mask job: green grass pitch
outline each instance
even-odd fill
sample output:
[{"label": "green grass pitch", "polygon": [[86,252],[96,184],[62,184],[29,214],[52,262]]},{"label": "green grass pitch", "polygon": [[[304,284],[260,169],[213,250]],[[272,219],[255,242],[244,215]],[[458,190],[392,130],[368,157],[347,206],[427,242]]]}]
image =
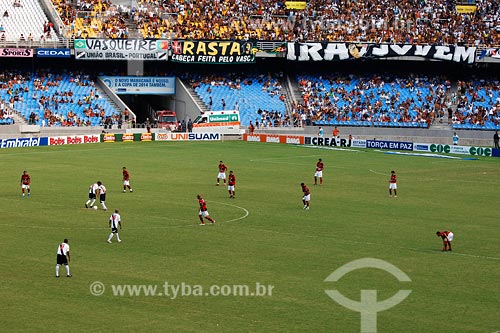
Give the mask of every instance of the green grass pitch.
[{"label": "green grass pitch", "polygon": [[[327,296],[325,290],[337,289],[348,298],[360,300],[360,289],[377,290],[379,301],[389,298],[402,288],[413,292],[400,304],[377,315],[378,332],[494,332],[500,330],[500,238],[499,215],[500,159],[486,158],[472,161],[388,155],[379,152],[327,150],[285,145],[237,142],[151,142],[47,147],[1,150],[2,188],[0,194],[0,268],[2,279],[0,286],[0,326],[4,332],[97,331],[223,331],[360,332],[360,313],[342,307]],[[213,285],[273,285],[272,294],[264,296],[145,296],[114,296],[111,285],[158,285],[161,289],[166,281],[172,285],[201,285],[205,291]],[[408,275],[412,282],[400,282],[390,274],[378,269],[364,268],[347,274],[337,282],[324,282],[329,275],[343,265],[360,258],[377,258],[390,262]],[[84,209],[89,184],[100,179],[107,187],[108,212]],[[66,237],[70,243],[72,278],[55,278],[56,247]],[[229,199],[227,187],[215,186],[219,159],[223,160],[237,177],[236,199]],[[107,244],[109,211],[120,208],[124,228],[120,233],[123,243]],[[216,225],[199,226],[197,194],[203,194]],[[455,232],[453,253],[441,253],[441,240],[434,234],[439,228]],[[27,170],[32,177],[32,197],[21,198],[20,179],[23,170]],[[325,162],[324,186],[313,186],[314,167],[319,157]],[[311,210],[302,210],[300,182],[305,182],[311,189]],[[398,174],[398,199],[388,197],[388,180],[392,169]],[[130,170],[133,193],[122,193],[121,166]],[[89,288],[97,280],[106,287],[102,296],[93,296]]]}]

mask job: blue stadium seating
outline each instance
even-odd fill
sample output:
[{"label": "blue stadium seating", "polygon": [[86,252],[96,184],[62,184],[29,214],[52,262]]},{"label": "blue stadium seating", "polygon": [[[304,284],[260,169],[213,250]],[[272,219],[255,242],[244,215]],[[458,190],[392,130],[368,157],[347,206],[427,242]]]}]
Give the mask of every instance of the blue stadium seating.
[{"label": "blue stadium seating", "polygon": [[[419,113],[419,109],[423,108],[427,102],[422,97],[420,101],[414,92],[418,89],[423,97],[429,95],[430,82],[425,79],[420,79],[420,86],[413,89],[406,87],[406,83],[410,81],[410,78],[401,78],[393,77],[392,80],[386,82],[382,85],[364,89],[364,93],[359,99],[363,104],[366,100],[372,105],[377,101],[382,102],[382,111],[374,114],[372,119],[376,119],[384,115],[392,120],[383,122],[374,120],[370,122],[362,119],[362,114],[353,114],[351,102],[342,98],[339,94],[335,94],[339,99],[334,104],[340,109],[345,108],[349,111],[348,115],[351,119],[344,121],[329,120],[331,125],[354,126],[400,127],[419,127],[428,128],[427,124],[423,122],[419,122],[414,125],[416,118]],[[320,91],[314,90],[321,100],[328,96],[327,95],[331,96],[330,91],[340,88],[344,89],[347,94],[357,90],[357,85],[368,82],[369,77],[351,77],[350,80],[345,80],[341,83],[333,82],[325,78],[312,75],[298,75],[297,81],[305,80],[311,82],[313,87],[317,84],[321,87]],[[409,122],[403,122],[402,118],[403,114],[397,111],[402,107],[402,103],[408,100],[412,101],[407,115],[413,120]],[[393,106],[395,111],[391,111],[384,98],[381,97],[382,93],[386,94],[390,100],[393,96],[399,95],[398,99]],[[374,99],[367,99],[373,93]],[[318,119],[314,124],[321,125]]]},{"label": "blue stadium seating", "polygon": [[0,118],[0,125],[9,125],[14,123],[14,120],[10,118]]},{"label": "blue stadium seating", "polygon": [[[238,103],[242,125],[249,125],[250,121],[260,121],[260,116],[257,111],[259,110],[272,111],[277,111],[284,115],[286,111],[285,103],[280,100],[280,94],[270,89],[264,89],[263,81],[256,76],[248,76],[240,78],[241,90],[232,88],[227,85],[212,85],[208,83],[200,83],[194,90],[208,107],[211,96],[212,104],[211,110],[223,110],[222,99],[224,99],[226,104],[225,109],[230,110],[235,109],[236,103]],[[271,79],[271,86],[277,82],[277,79]],[[243,83],[244,80],[251,81],[248,85]],[[195,79],[201,79],[199,76]]]},{"label": "blue stadium seating", "polygon": [[[89,119],[84,113],[84,109],[91,106],[93,110],[100,108],[104,109],[105,117],[114,115],[118,113],[108,101],[107,99],[101,98],[90,100],[87,104],[85,101],[91,94],[91,90],[95,90],[98,95],[96,88],[90,85],[79,85],[74,82],[70,82],[70,75],[62,75],[62,79],[59,83],[59,86],[49,86],[47,91],[35,90],[34,81],[39,78],[35,74],[25,83],[20,83],[14,84],[10,90],[6,89],[0,89],[0,97],[7,101],[16,95],[16,90],[18,90],[17,96],[21,99],[14,102],[14,110],[20,113],[27,121],[32,113],[38,114],[39,119],[38,124],[42,124],[45,107],[40,104],[39,100],[42,96],[51,97],[53,96],[59,100],[64,97],[60,93],[71,91],[74,96],[65,98],[73,98],[73,103],[59,103],[57,107],[53,101],[49,102],[48,108],[51,112],[59,115],[66,119],[69,111],[72,111],[76,116],[84,121],[89,121],[91,126],[97,126],[101,125],[102,121],[101,117],[93,117]],[[84,104],[80,106],[76,103],[81,99]],[[60,126],[61,122],[56,122],[51,126]],[[29,88],[27,92],[23,91],[25,87]],[[45,77],[44,85],[48,81]],[[35,93],[37,98],[34,100]]]},{"label": "blue stadium seating", "polygon": [[[491,117],[488,113],[491,108],[500,103],[500,91],[498,89],[486,89],[484,86],[485,81],[473,81],[470,85],[471,89],[466,89],[465,96],[467,99],[467,107],[463,108],[462,114],[465,118],[464,123],[456,124],[452,125],[454,129],[479,130],[493,130],[500,129],[500,124],[496,125],[496,116]],[[481,118],[484,123],[484,125],[477,124],[478,120],[474,117],[479,113],[481,113]],[[473,101],[473,97],[470,93],[471,90],[478,95],[475,101]]]}]

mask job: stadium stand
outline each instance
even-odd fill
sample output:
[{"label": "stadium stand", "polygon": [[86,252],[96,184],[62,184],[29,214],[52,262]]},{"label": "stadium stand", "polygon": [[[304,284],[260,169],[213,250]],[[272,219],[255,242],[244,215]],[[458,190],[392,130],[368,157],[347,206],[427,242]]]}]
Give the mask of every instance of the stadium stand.
[{"label": "stadium stand", "polygon": [[[284,1],[262,0],[255,2],[245,2],[233,0],[218,2],[205,0],[197,1],[184,1],[138,0],[138,8],[121,6],[107,14],[109,22],[103,23],[101,19],[111,2],[107,1],[80,0],[79,7],[70,18],[61,0],[52,0],[60,9],[61,15],[66,22],[72,21],[75,33],[81,32],[81,38],[95,37],[99,31],[108,32],[110,24],[123,23],[123,13],[129,14],[144,38],[211,39],[256,39],[270,41],[322,41],[425,44],[429,43],[441,45],[470,45],[495,46],[500,44],[500,6],[498,1],[478,0],[476,13],[456,13],[454,2],[442,0],[430,1],[395,0],[341,1],[318,0],[308,3],[305,11],[287,10]],[[76,18],[76,11],[89,12],[86,18]],[[120,34],[107,33],[109,37],[124,37]]]},{"label": "stadium stand", "polygon": [[[474,45],[485,47],[500,45],[500,4],[496,1],[478,0],[476,13],[457,13],[454,1],[368,0],[363,2],[319,0],[308,2],[305,11],[287,10],[283,1],[265,0],[246,2],[227,0],[222,2],[187,0],[183,1],[139,0],[130,1],[131,5],[115,4],[113,0],[51,0],[64,23],[69,27],[73,38],[127,38],[136,33],[147,38],[224,39],[255,39],[265,41],[347,41],[363,43],[388,43]],[[457,94],[450,90],[450,83],[441,78],[384,75],[347,77],[303,75],[297,77],[302,101],[292,104],[291,113],[287,113],[286,92],[281,90],[280,78],[276,76],[233,74],[223,74],[209,77],[193,76],[192,84],[200,98],[213,110],[239,108],[244,126],[251,121],[270,126],[300,126],[304,124],[357,126],[428,127],[435,119],[449,115],[455,129],[492,129],[498,127],[499,105],[498,82],[484,81],[459,81]],[[37,74],[27,76],[28,93],[23,85],[2,87],[0,96],[10,103],[14,97],[13,106],[32,122],[50,125],[99,125],[108,117],[114,120],[115,114],[104,99],[86,99],[92,92],[75,87],[74,93],[88,106],[79,105],[67,115],[70,102],[58,100],[66,91],[57,91],[50,86],[42,104],[48,108],[42,114],[33,99],[33,93],[40,104],[40,91],[31,92],[31,88],[36,82]],[[12,0],[0,2],[0,40],[21,43],[43,40],[59,40],[38,1]],[[64,85],[72,78],[61,74],[60,84]],[[136,32],[128,31],[131,25]]]},{"label": "stadium stand", "polygon": [[272,75],[262,75],[237,74],[234,73],[230,74],[223,74],[204,76],[193,76],[188,79],[196,93],[209,108],[211,110],[239,110],[242,125],[249,125],[250,121],[256,122],[262,126],[289,126],[290,122],[286,114],[286,109],[281,84],[279,78],[282,74]]},{"label": "stadium stand", "polygon": [[7,104],[4,100],[0,98],[0,125],[9,125],[14,124],[14,120],[12,117],[11,111],[10,110],[7,106]]},{"label": "stadium stand", "polygon": [[337,75],[324,76],[300,75],[297,78],[302,97],[301,103],[294,104],[293,109],[294,118],[300,117],[303,122],[321,125],[400,127],[428,127],[436,117],[443,117],[448,114],[448,110],[451,106],[449,98],[446,93],[452,83],[439,78],[417,77],[401,77],[390,75],[359,76],[351,75],[344,77]]},{"label": "stadium stand", "polygon": [[472,80],[474,81],[458,81],[458,104],[457,109],[452,118],[453,126],[454,129],[467,129],[494,130],[500,128],[500,81]]},{"label": "stadium stand", "polygon": [[6,72],[0,73],[0,98],[9,102],[11,108],[20,114],[30,124],[35,124],[43,126],[97,126],[105,124],[117,123],[121,122],[121,116],[105,98],[100,98],[93,81],[88,75],[80,73],[53,73],[40,71],[33,74],[17,72]]},{"label": "stadium stand", "polygon": [[56,8],[59,15],[66,26],[70,27],[71,35],[66,37],[87,39],[85,38],[129,38],[129,31],[126,22],[131,10],[131,6],[115,5],[110,0],[98,0],[100,1],[86,0],[78,1],[75,5],[62,0],[51,0]]},{"label": "stadium stand", "polygon": [[38,1],[17,0],[15,1],[0,1],[0,42],[16,42],[27,45],[31,42],[36,41],[56,41],[59,39],[53,28],[53,24],[48,19]]},{"label": "stadium stand", "polygon": [[222,3],[206,1],[189,2],[185,5],[177,6],[175,2],[143,1],[141,4],[154,5],[155,10],[149,10],[146,18],[150,23],[144,23],[143,37],[161,38],[165,31],[175,34],[176,38],[239,39],[257,38],[262,40],[315,41],[325,40],[336,41],[450,44],[482,44],[487,45],[498,44],[498,31],[492,22],[498,22],[498,4],[480,0],[477,15],[466,15],[456,13],[453,5],[446,1],[422,2],[385,0],[360,2],[348,1],[343,2],[326,0],[309,2],[306,11],[286,11],[285,2],[265,1],[243,3],[239,1],[229,1]]}]

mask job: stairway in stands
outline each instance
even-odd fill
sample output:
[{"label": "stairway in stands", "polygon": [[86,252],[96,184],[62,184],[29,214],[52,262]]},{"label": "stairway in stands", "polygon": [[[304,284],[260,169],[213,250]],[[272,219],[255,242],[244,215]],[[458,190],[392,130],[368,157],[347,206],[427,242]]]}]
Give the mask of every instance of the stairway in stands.
[{"label": "stairway in stands", "polygon": [[298,102],[302,101],[302,97],[297,80],[295,77],[293,77],[287,76],[287,80],[290,82],[291,94],[291,101],[295,101]]},{"label": "stairway in stands", "polygon": [[442,123],[437,120],[434,123],[433,122],[429,128],[435,130],[449,130],[453,127],[450,126],[452,125],[447,123],[447,120],[444,120]]},{"label": "stairway in stands", "polygon": [[16,112],[12,112],[12,118],[15,122],[15,124],[24,125],[28,124],[26,120],[20,115]]},{"label": "stairway in stands", "polygon": [[[448,117],[448,116],[447,112],[444,116],[445,117],[435,119],[430,128],[431,128],[435,130],[450,130],[452,129],[452,125],[451,121]],[[447,89],[446,93],[446,97],[450,99],[451,99],[452,94],[457,94],[458,92],[458,87],[455,81],[452,81],[450,89]],[[456,111],[457,107],[457,103],[456,102],[451,105],[451,108],[453,113]]]},{"label": "stairway in stands", "polygon": [[142,35],[137,28],[137,24],[134,23],[133,19],[129,18],[125,19],[124,19],[126,27],[128,28],[129,34],[129,38],[134,39],[144,38],[143,37]]},{"label": "stairway in stands", "polygon": [[[126,27],[127,27],[129,32],[129,36],[128,38],[134,39],[143,38],[142,34],[141,33],[137,28],[137,24],[134,23],[133,19],[129,17],[124,19]],[[136,0],[111,0],[111,3],[116,6],[120,5],[131,8],[138,8],[138,4]]]},{"label": "stairway in stands", "polygon": [[200,108],[203,113],[209,111],[210,111],[210,109],[203,101],[195,91],[189,83],[183,82],[186,88],[186,89],[193,98]]},{"label": "stairway in stands", "polygon": [[284,87],[285,100],[285,104],[287,112],[291,119],[294,117],[292,117],[293,109],[292,104],[296,102],[300,102],[302,99],[299,88],[298,84],[295,78],[288,75],[281,81],[283,89]]},{"label": "stairway in stands", "polygon": [[99,96],[99,98],[103,98],[107,100],[110,105],[111,105],[113,109],[118,111],[122,110],[121,108],[101,86],[101,84],[99,80],[96,82],[95,89],[96,87],[96,92]]},{"label": "stairway in stands", "polygon": [[292,111],[292,102],[294,101],[293,97],[294,98],[291,85],[290,84],[289,77],[287,76],[280,79],[280,83],[282,87],[282,92],[285,96],[285,101],[284,99],[286,110],[286,111],[291,117]]}]

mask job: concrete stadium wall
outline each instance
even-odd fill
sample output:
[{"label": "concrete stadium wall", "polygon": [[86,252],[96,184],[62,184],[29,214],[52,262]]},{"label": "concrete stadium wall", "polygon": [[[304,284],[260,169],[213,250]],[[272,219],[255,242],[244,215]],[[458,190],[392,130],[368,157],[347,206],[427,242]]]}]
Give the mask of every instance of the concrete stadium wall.
[{"label": "concrete stadium wall", "polygon": [[[41,137],[69,135],[99,134],[103,131],[103,127],[42,127],[34,125],[19,125],[15,124],[13,125],[6,125],[0,126],[0,138],[5,139],[9,138],[26,137]],[[117,130],[118,133],[122,133],[126,131],[124,130]]]},{"label": "concrete stadium wall", "polygon": [[[341,137],[347,137],[349,134],[358,139],[368,139],[387,140],[409,142],[434,143],[443,144],[452,144],[452,136],[455,131],[460,138],[459,145],[482,146],[488,147],[493,146],[493,131],[459,130],[445,130],[441,129],[435,130],[431,129],[405,128],[354,127],[345,127],[337,126]],[[274,128],[256,129],[255,133],[295,135],[301,135],[314,136],[318,134],[319,126],[309,126],[304,128]],[[331,137],[334,127],[330,126],[324,128],[324,136]]]},{"label": "concrete stadium wall", "polygon": [[[358,127],[338,127],[341,137],[347,137],[350,133],[354,138],[361,139],[370,139],[385,140],[428,143],[448,144],[452,143],[453,130],[412,129],[394,128]],[[0,126],[0,138],[27,137],[37,137],[67,135],[98,134],[102,133],[103,127],[81,127],[77,128],[51,127],[40,128],[39,126],[20,125],[16,124],[12,125],[4,125]],[[462,145],[492,147],[494,131],[456,130],[457,133],[460,138],[459,144]],[[274,128],[256,129],[255,133],[316,136],[320,127],[312,126],[302,128]],[[332,137],[333,127],[324,127],[324,137]],[[106,132],[115,133],[125,133],[126,129],[106,129]],[[145,131],[142,128],[128,131],[139,132]],[[193,118],[188,112],[185,116]],[[152,129],[153,132],[162,130],[159,129]]]},{"label": "concrete stadium wall", "polygon": [[200,108],[192,97],[187,88],[178,77],[176,83],[176,93],[174,101],[175,105],[175,109],[179,122],[183,120],[187,122],[190,117],[193,121],[201,112]]}]

